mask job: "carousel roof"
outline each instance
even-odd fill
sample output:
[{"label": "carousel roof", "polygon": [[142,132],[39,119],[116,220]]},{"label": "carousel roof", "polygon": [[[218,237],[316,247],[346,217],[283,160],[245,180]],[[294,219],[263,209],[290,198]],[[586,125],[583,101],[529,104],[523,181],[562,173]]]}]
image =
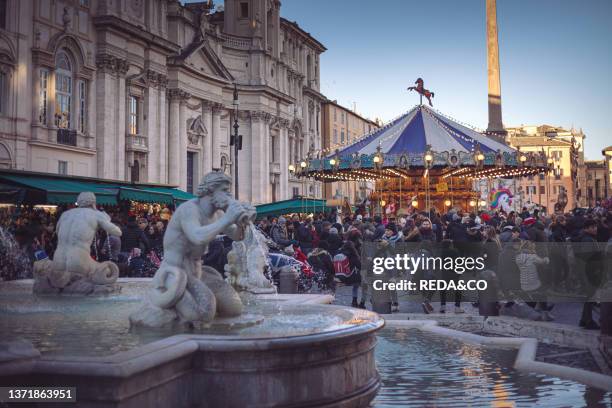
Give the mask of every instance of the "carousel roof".
[{"label": "carousel roof", "polygon": [[442,175],[467,175],[468,168],[475,168],[474,172],[470,173],[470,177],[515,177],[547,171],[547,158],[541,153],[521,153],[506,144],[457,122],[424,105],[418,105],[405,114],[348,145],[326,155],[319,154],[316,158],[310,157],[295,169],[298,176],[304,176],[326,181],[374,179],[412,176],[420,174],[426,169]]},{"label": "carousel roof", "polygon": [[423,105],[419,105],[400,117],[362,139],[338,151],[340,155],[356,154],[363,155],[369,155],[375,153],[380,145],[382,153],[386,155],[417,154],[424,154],[428,147],[437,152],[446,151],[450,152],[453,148],[457,152],[471,153],[478,145],[483,153],[495,152],[499,151],[511,153],[516,151],[510,147],[474,130],[464,126]]}]

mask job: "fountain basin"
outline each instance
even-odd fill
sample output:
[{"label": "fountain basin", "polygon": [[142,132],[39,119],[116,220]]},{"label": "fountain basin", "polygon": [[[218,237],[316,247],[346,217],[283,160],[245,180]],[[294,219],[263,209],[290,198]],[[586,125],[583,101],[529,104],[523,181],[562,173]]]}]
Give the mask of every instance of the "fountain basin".
[{"label": "fountain basin", "polygon": [[[83,299],[49,299],[23,294],[16,300],[8,282],[0,283],[0,327],[4,331],[20,324],[39,324],[43,330],[37,331],[36,326],[23,333],[9,334],[9,339],[24,338],[31,341],[42,356],[20,370],[14,368],[10,376],[0,376],[0,386],[72,386],[77,388],[77,406],[96,407],[221,407],[307,407],[311,406],[348,407],[367,407],[381,384],[374,360],[375,332],[385,324],[376,314],[362,310],[335,306],[303,303],[299,297],[277,301],[269,296],[253,308],[265,318],[260,325],[219,329],[211,327],[178,334],[143,330],[121,334],[124,327],[117,324],[123,317],[112,308],[127,314],[140,303],[143,285],[132,280],[120,283],[126,289],[122,295],[87,300],[83,305]],[[103,350],[93,353],[67,341],[67,345],[57,344],[69,334],[69,327],[53,332],[45,332],[45,322],[54,321],[58,312],[66,323],[74,319],[76,337],[79,328],[100,327],[102,332],[80,338],[78,342],[95,348],[95,343],[112,349],[112,337],[99,339],[107,324],[119,344],[124,336],[131,339],[120,346],[118,354]],[[80,322],[78,317],[88,312],[91,317]],[[26,292],[28,283],[23,283],[18,284]]]}]

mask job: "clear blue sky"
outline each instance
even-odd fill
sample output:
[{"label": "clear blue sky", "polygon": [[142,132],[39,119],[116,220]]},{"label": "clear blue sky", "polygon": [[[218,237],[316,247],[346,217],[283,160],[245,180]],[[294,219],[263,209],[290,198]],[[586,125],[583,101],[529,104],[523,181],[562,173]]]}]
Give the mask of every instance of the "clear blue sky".
[{"label": "clear blue sky", "polygon": [[[349,107],[355,102],[359,112],[371,118],[378,117],[386,121],[410,109],[418,100],[417,95],[404,91],[418,77],[423,77],[427,88],[435,92],[434,107],[448,115],[480,128],[487,127],[487,80],[484,0],[380,0],[374,1],[352,0],[282,0],[281,15],[298,24],[329,48],[321,57],[322,92],[329,98]],[[612,144],[612,0],[497,0],[501,71],[503,120],[506,126],[525,124],[545,124],[582,127],[587,136],[585,144],[587,159],[601,159],[601,148]]]}]

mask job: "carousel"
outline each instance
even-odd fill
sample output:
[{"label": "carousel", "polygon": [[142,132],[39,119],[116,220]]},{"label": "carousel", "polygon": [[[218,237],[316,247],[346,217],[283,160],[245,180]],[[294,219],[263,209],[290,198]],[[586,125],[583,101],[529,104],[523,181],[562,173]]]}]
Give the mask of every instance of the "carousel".
[{"label": "carousel", "polygon": [[487,209],[489,203],[483,200],[475,189],[476,181],[488,180],[491,184],[497,179],[512,179],[550,171],[553,165],[544,153],[524,153],[509,146],[495,136],[477,131],[450,118],[427,106],[421,104],[382,127],[349,144],[330,152],[323,151],[311,154],[297,166],[297,175],[325,182],[348,181],[375,181],[375,188],[370,197],[370,213],[397,213],[436,208],[442,212],[452,207],[467,210]]}]

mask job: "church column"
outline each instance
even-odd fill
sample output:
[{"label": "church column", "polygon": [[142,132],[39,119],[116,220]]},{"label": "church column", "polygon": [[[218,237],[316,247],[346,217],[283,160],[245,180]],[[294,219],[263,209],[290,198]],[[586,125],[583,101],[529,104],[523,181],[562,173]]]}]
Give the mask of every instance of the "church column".
[{"label": "church column", "polygon": [[[125,122],[119,126],[119,99],[123,98],[125,104],[125,83],[124,78],[117,78],[120,72],[127,73],[127,62],[107,54],[101,54],[96,57],[96,64],[97,68],[95,85],[96,111],[95,129],[96,141],[97,177],[108,179],[119,178],[118,157],[125,157]],[[120,86],[118,82],[123,82],[123,96],[119,95]],[[54,104],[50,98],[48,110],[52,111]],[[55,89],[52,81],[49,85],[49,89]],[[123,133],[119,134],[120,127]],[[122,151],[118,150],[121,144]],[[52,97],[54,92],[49,92]]]},{"label": "church column", "polygon": [[125,60],[117,60],[117,72],[119,77],[117,89],[117,96],[115,100],[116,112],[115,128],[116,146],[115,178],[119,180],[125,180],[126,170],[126,124],[126,104],[127,100],[126,87],[126,80],[125,76],[129,68],[129,63]]},{"label": "church column", "polygon": [[212,171],[213,167],[213,139],[212,116],[211,103],[208,101],[202,101],[202,119],[207,133],[205,137],[202,142],[202,160],[203,164],[202,166],[203,172],[202,176]]},{"label": "church column", "polygon": [[281,119],[281,127],[279,137],[280,138],[279,147],[280,179],[278,197],[279,200],[290,199],[288,191],[288,175],[289,157],[288,120],[284,119]]},{"label": "church column", "polygon": [[220,145],[223,138],[221,134],[221,113],[223,108],[223,104],[216,103],[212,105],[212,168],[216,169],[220,169],[220,160],[221,152]]},{"label": "church column", "polygon": [[170,101],[170,106],[168,122],[169,123],[168,130],[168,183],[175,186],[179,186],[179,165],[180,161],[179,156],[179,136],[180,132],[179,125],[180,97],[181,90],[177,89],[171,89],[168,93],[168,98]]},{"label": "church column", "polygon": [[111,72],[103,68],[98,64],[96,87],[96,140],[97,177],[105,179],[111,179],[115,176],[112,172],[112,162],[113,155],[112,148],[113,144],[112,139],[114,137],[112,128],[114,124],[113,93],[114,95],[113,78]]},{"label": "church column", "polygon": [[159,168],[158,173],[159,176],[157,182],[162,183],[168,183],[167,164],[168,150],[168,136],[167,115],[168,109],[166,103],[166,94],[167,78],[164,76],[160,76],[160,83],[158,95],[158,106],[157,121],[159,128],[158,137],[159,135],[158,144],[159,148],[157,156],[150,156],[150,163]]},{"label": "church column", "polygon": [[186,120],[186,105],[187,101],[190,97],[189,93],[183,92],[180,102],[179,109],[179,150],[178,154],[180,171],[179,176],[179,185],[181,190],[186,190],[187,186],[187,143]]},{"label": "church column", "polygon": [[146,180],[141,176],[141,180],[145,180],[148,182],[156,182],[159,178],[160,169],[159,164],[155,159],[159,154],[159,146],[161,129],[158,123],[158,107],[159,97],[158,99],[157,74],[153,71],[148,71],[147,76],[148,88],[146,89],[145,114],[146,120],[144,121],[148,147]]},{"label": "church column", "polygon": [[252,139],[250,155],[253,158],[251,164],[251,178],[250,182],[252,186],[252,191],[251,202],[254,204],[266,203],[270,188],[269,177],[270,177],[269,170],[268,150],[269,152],[268,141],[269,137],[268,132],[268,122],[270,118],[270,114],[263,112],[252,112],[251,117],[251,121]]}]

